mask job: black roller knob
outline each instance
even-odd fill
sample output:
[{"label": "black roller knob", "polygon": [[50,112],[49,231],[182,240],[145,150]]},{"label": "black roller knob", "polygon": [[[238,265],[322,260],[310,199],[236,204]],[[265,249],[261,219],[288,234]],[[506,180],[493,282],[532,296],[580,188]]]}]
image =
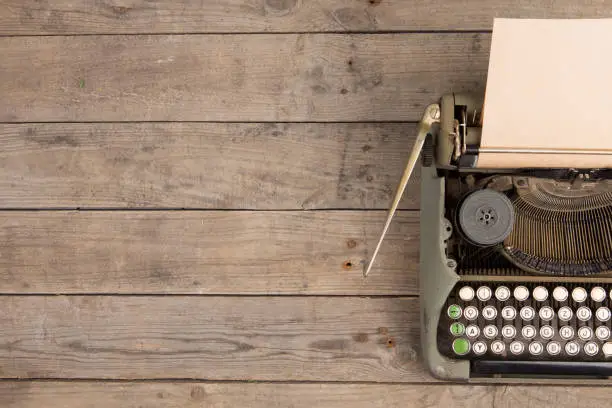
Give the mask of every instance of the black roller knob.
[{"label": "black roller knob", "polygon": [[510,200],[503,194],[491,189],[483,189],[472,193],[462,202],[459,213],[459,223],[462,230],[466,237],[476,245],[485,246],[491,246],[502,242],[509,236],[512,231],[514,220],[514,209]]}]

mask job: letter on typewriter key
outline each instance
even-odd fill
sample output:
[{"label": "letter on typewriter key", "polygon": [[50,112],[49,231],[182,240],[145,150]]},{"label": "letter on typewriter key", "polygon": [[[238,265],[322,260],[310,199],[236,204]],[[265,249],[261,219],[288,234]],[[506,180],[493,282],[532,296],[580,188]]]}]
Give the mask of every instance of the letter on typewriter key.
[{"label": "letter on typewriter key", "polygon": [[477,296],[479,300],[484,301],[488,301],[491,297],[492,292],[490,288],[486,286],[482,286],[478,288],[477,292]]},{"label": "letter on typewriter key", "polygon": [[579,353],[580,349],[580,347],[577,342],[573,341],[569,341],[565,346],[565,350],[568,355],[573,356],[577,355]]},{"label": "letter on typewriter key", "polygon": [[491,345],[491,349],[493,353],[497,354],[501,354],[503,353],[505,349],[505,345],[502,341],[498,340],[495,340]]},{"label": "letter on typewriter key", "polygon": [[492,325],[488,325],[484,327],[483,332],[486,338],[491,339],[497,337],[498,331],[496,326]]},{"label": "letter on typewriter key", "polygon": [[464,311],[464,315],[466,318],[466,319],[471,321],[476,319],[478,316],[478,309],[474,306],[467,306]]},{"label": "letter on typewriter key", "polygon": [[564,326],[559,329],[559,333],[562,339],[567,340],[569,340],[573,338],[574,336],[574,330],[572,327],[568,326]]},{"label": "letter on typewriter key", "polygon": [[549,321],[553,318],[554,314],[554,310],[550,307],[549,306],[545,306],[540,309],[539,314],[539,315],[542,320]]},{"label": "letter on typewriter key", "polygon": [[596,337],[600,340],[603,341],[607,340],[610,336],[610,330],[608,327],[604,326],[600,326],[599,328],[598,326],[595,332]]},{"label": "letter on typewriter key", "polygon": [[487,349],[487,347],[485,343],[481,341],[477,341],[479,342],[474,343],[473,348],[473,352],[477,355],[481,355],[485,353]]},{"label": "letter on typewriter key", "polygon": [[500,301],[505,301],[509,299],[510,297],[510,290],[505,286],[500,286],[496,289],[495,293],[495,297]]},{"label": "letter on typewriter key", "polygon": [[587,342],[584,347],[584,351],[587,355],[592,356],[596,355],[599,351],[599,346],[594,342]]},{"label": "letter on typewriter key", "polygon": [[606,307],[602,306],[603,307],[598,308],[596,312],[596,316],[598,320],[602,322],[606,322],[610,320],[611,314],[610,309]]},{"label": "letter on typewriter key", "polygon": [[583,321],[587,321],[591,318],[592,314],[590,309],[586,306],[582,306],[576,311],[576,315],[579,320]]},{"label": "letter on typewriter key", "polygon": [[584,327],[580,327],[578,331],[578,337],[582,340],[589,340],[592,338],[593,332],[591,328],[587,326],[582,326]]},{"label": "letter on typewriter key", "polygon": [[536,330],[534,326],[530,325],[525,325],[527,326],[523,326],[522,330],[522,334],[524,338],[529,340],[534,338],[536,334]]},{"label": "letter on typewriter key", "polygon": [[482,311],[483,317],[487,320],[492,320],[496,318],[497,314],[497,310],[492,306],[485,306]]},{"label": "letter on typewriter key", "polygon": [[480,330],[478,326],[474,325],[471,325],[466,328],[466,335],[470,338],[474,339],[478,337],[480,333]]},{"label": "letter on typewriter key", "polygon": [[532,307],[528,306],[526,306],[521,309],[520,314],[521,318],[526,321],[531,321],[535,316],[535,311]]},{"label": "letter on typewriter key", "polygon": [[555,341],[551,341],[553,342],[548,343],[546,347],[548,354],[553,355],[557,355],[560,353],[561,349],[561,347],[559,343]]},{"label": "letter on typewriter key", "polygon": [[542,326],[540,329],[540,335],[542,338],[547,340],[552,339],[552,338],[554,335],[554,330],[551,326],[545,325],[547,326]]},{"label": "letter on typewriter key", "polygon": [[507,306],[502,309],[502,317],[506,320],[514,320],[516,316],[516,310],[514,307],[510,306]]},{"label": "letter on typewriter key", "polygon": [[542,343],[538,342],[532,342],[529,346],[529,350],[530,354],[535,355],[540,355],[543,351],[543,347]]},{"label": "letter on typewriter key", "polygon": [[560,320],[568,322],[572,317],[573,314],[572,309],[566,306],[562,306],[558,311],[558,316]]}]

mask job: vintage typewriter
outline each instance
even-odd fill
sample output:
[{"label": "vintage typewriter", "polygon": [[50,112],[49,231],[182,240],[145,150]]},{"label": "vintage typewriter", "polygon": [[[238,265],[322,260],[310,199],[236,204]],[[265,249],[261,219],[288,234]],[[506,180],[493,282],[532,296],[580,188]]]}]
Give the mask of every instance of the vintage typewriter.
[{"label": "vintage typewriter", "polygon": [[480,145],[482,123],[483,95],[450,94],[426,108],[420,124],[416,143],[385,226],[386,231],[415,164],[421,161],[421,222],[420,235],[421,341],[425,363],[434,376],[443,379],[463,380],[492,377],[558,377],[605,378],[612,376],[612,173],[609,169],[541,168],[478,169],[477,163],[484,150]]}]

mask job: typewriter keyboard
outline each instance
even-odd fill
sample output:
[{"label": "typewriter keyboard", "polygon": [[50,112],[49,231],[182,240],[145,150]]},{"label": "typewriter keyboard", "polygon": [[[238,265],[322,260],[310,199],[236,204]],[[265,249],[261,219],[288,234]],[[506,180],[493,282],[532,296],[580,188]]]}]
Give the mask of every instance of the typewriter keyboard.
[{"label": "typewriter keyboard", "polygon": [[572,361],[612,361],[612,284],[590,285],[568,283],[564,284],[553,283],[459,282],[449,297],[443,309],[438,328],[438,348],[443,355],[457,359]]}]

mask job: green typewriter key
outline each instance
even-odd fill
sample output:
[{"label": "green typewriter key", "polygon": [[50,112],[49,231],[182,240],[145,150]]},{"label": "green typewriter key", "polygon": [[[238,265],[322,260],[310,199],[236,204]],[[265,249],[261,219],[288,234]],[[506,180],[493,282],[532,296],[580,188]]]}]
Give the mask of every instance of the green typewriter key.
[{"label": "green typewriter key", "polygon": [[452,347],[454,352],[459,355],[464,355],[468,353],[470,349],[470,344],[467,340],[462,338],[458,338],[453,341]]},{"label": "green typewriter key", "polygon": [[451,333],[455,336],[460,336],[464,334],[465,330],[465,328],[463,324],[456,322],[451,324],[450,329]]},{"label": "green typewriter key", "polygon": [[454,305],[449,306],[448,311],[448,316],[452,319],[457,319],[461,317],[462,311],[461,307],[457,305],[453,304]]}]

